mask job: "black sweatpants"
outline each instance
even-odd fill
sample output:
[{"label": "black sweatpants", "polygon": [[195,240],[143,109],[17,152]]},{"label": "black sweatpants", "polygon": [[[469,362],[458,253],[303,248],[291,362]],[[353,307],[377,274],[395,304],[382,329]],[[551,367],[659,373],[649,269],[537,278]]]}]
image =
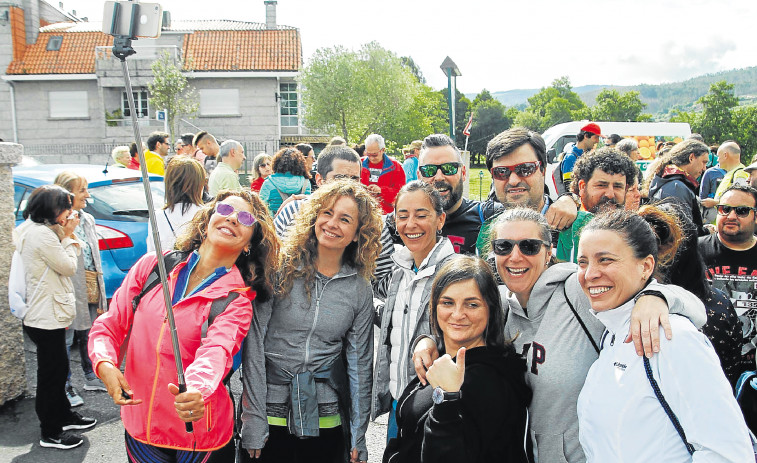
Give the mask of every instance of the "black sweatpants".
[{"label": "black sweatpants", "polygon": [[270,425],[269,430],[269,438],[263,449],[259,460],[254,460],[249,458],[247,451],[244,452],[246,462],[265,463],[269,462],[274,463],[288,462],[295,463],[303,462],[312,463],[344,463],[344,440],[341,425],[335,428],[319,429],[320,437],[301,439],[290,434],[286,426],[280,426]]},{"label": "black sweatpants", "polygon": [[63,424],[71,418],[72,414],[65,390],[65,385],[69,370],[64,328],[49,330],[30,327],[24,325],[23,328],[37,347],[37,389],[35,401],[35,409],[40,422],[42,436],[55,436],[61,432]]}]

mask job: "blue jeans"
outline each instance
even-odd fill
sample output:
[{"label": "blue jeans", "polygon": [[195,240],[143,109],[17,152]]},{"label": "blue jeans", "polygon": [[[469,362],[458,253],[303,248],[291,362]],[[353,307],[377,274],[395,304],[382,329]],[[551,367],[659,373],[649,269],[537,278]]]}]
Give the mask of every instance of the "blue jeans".
[{"label": "blue jeans", "polygon": [[398,427],[396,419],[396,411],[397,401],[393,399],[392,403],[391,408],[388,419],[387,436],[387,444],[391,438],[397,438],[398,432]]}]

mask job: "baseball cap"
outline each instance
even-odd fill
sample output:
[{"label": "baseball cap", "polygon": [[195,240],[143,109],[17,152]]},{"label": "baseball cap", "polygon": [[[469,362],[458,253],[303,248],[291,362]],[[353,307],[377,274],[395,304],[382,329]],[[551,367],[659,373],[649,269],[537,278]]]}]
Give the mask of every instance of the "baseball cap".
[{"label": "baseball cap", "polygon": [[588,124],[581,128],[581,131],[586,132],[592,133],[599,136],[602,136],[600,128],[597,124],[592,122]]},{"label": "baseball cap", "polygon": [[748,172],[752,171],[757,170],[757,162],[755,162],[744,168],[744,171]]}]

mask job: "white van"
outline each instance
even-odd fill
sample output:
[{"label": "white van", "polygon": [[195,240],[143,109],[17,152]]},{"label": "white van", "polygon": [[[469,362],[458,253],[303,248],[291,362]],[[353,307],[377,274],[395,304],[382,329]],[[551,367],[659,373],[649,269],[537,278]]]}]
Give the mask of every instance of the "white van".
[{"label": "white van", "polygon": [[[658,140],[672,140],[676,138],[685,139],[692,134],[689,123],[655,122],[608,122],[594,121],[600,128],[603,136],[617,134],[623,137],[653,137]],[[569,143],[575,143],[578,133],[590,120],[568,122],[556,125],[546,130],[542,135],[546,143],[548,164],[545,179],[551,197],[556,198],[556,191],[553,176],[553,172],[556,166],[558,156]],[[649,161],[636,161],[646,167]]]}]

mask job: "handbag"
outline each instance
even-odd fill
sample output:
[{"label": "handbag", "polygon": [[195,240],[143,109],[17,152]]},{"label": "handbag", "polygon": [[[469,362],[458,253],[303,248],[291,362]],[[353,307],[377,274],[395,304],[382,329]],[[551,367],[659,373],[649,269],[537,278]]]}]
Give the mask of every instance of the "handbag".
[{"label": "handbag", "polygon": [[100,273],[96,271],[84,270],[85,274],[85,278],[87,293],[87,297],[88,303],[93,304],[99,304],[100,300],[99,277]]}]

